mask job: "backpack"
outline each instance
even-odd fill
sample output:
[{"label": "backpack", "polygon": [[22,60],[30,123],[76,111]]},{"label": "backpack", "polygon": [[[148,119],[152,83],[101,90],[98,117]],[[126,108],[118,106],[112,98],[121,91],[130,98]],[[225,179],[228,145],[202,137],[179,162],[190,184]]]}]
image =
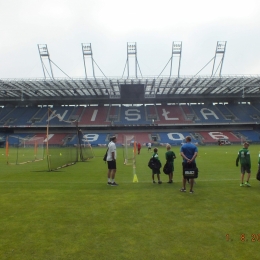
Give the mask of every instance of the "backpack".
[{"label": "backpack", "polygon": [[260,180],[260,169],[259,167],[257,174],[256,173],[256,178],[259,182]]},{"label": "backpack", "polygon": [[151,157],[148,163],[148,167],[153,170],[160,169],[161,167],[161,162],[155,158],[154,157],[153,155],[152,159]]}]

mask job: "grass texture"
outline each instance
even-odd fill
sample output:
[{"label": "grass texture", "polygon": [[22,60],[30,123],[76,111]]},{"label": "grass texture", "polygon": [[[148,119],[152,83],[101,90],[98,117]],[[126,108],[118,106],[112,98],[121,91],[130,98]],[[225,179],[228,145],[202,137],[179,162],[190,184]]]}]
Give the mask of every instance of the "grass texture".
[{"label": "grass texture", "polygon": [[[116,182],[120,185],[115,187],[107,186],[107,166],[102,159],[107,148],[94,148],[94,159],[48,173],[47,160],[19,165],[7,165],[4,150],[0,154],[1,171],[0,176],[0,259],[21,260],[39,259],[43,260],[66,259],[74,260],[89,259],[136,259],[256,259],[260,257],[259,203],[260,199],[260,184],[255,178],[258,160],[259,147],[255,145],[250,146],[252,165],[251,187],[240,187],[240,169],[234,165],[237,153],[241,146],[230,146],[200,146],[197,161],[199,176],[194,187],[194,194],[180,192],[182,177],[181,166],[180,147],[171,147],[176,154],[173,184],[168,184],[167,174],[161,173],[162,185],[152,184],[151,170],[146,166],[151,155],[144,146],[136,160],[136,174],[139,182],[133,182],[133,166],[123,164],[123,149],[118,147]],[[159,146],[159,157],[164,165],[166,148]]]}]

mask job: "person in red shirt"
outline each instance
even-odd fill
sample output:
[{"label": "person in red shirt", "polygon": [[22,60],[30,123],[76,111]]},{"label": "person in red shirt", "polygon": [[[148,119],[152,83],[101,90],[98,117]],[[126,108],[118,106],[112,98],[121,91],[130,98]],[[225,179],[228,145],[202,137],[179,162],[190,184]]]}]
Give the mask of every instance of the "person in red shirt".
[{"label": "person in red shirt", "polygon": [[141,146],[141,144],[139,143],[137,144],[138,154],[140,154]]}]

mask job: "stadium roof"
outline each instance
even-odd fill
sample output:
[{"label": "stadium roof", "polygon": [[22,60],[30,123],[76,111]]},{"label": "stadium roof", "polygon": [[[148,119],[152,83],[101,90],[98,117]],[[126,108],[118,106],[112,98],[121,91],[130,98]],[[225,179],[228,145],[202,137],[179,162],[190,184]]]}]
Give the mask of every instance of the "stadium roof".
[{"label": "stadium roof", "polygon": [[[216,77],[206,76],[156,77],[126,78],[67,78],[45,79],[0,79],[0,105],[23,105],[72,104],[76,105],[83,104],[132,104],[155,103],[194,103],[217,102],[226,102],[243,101],[248,102],[259,101],[260,95],[260,76],[221,76]],[[126,96],[123,92],[122,84],[125,91],[127,87]]]}]

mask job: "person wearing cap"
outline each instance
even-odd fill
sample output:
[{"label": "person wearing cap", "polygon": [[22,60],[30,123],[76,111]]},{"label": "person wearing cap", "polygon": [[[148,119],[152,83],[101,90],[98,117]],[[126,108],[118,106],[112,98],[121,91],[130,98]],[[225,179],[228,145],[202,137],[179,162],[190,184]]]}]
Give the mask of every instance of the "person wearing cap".
[{"label": "person wearing cap", "polygon": [[[243,148],[238,151],[238,155],[236,161],[236,165],[238,168],[240,162],[241,180],[240,187],[246,186],[250,187],[251,186],[249,182],[251,174],[251,162],[250,153],[248,149],[249,145],[248,141],[247,143],[246,141],[243,146]],[[247,178],[247,180],[244,184],[244,176],[246,172],[248,173]]]},{"label": "person wearing cap", "polygon": [[115,182],[116,168],[116,154],[117,156],[116,149],[116,140],[117,142],[116,136],[112,136],[110,139],[110,143],[108,144],[107,159],[106,159],[108,167],[108,180],[107,184],[113,186],[117,186],[119,185]]}]

